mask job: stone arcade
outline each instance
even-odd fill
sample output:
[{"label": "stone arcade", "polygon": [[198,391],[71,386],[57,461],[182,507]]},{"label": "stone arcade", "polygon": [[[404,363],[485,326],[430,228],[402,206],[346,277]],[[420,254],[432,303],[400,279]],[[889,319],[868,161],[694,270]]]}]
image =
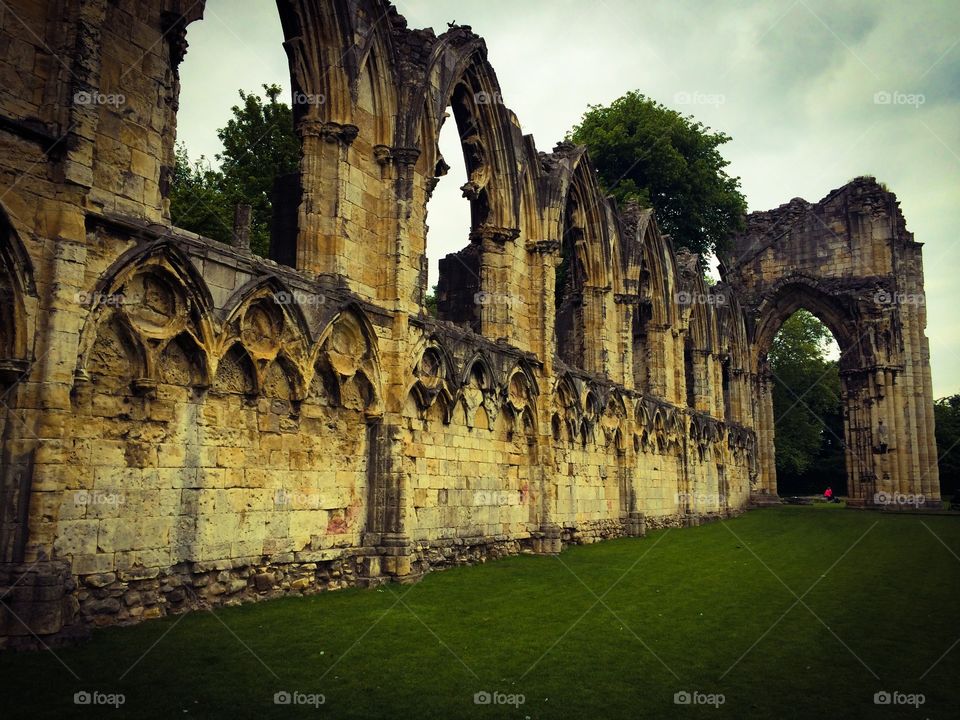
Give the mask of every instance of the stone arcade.
[{"label": "stone arcade", "polygon": [[[290,216],[277,225],[270,261],[170,226],[167,193],[173,160],[181,62],[190,24],[201,19],[204,3],[185,0],[9,0],[0,14],[0,645],[58,641],[94,627],[205,606],[419,576],[433,568],[524,551],[555,553],[567,545],[737,514],[752,501],[776,501],[771,383],[765,355],[780,324],[795,309],[806,306],[827,322],[841,344],[850,495],[868,505],[881,491],[939,497],[924,305],[897,301],[923,292],[920,254],[891,193],[863,177],[812,205],[801,200],[749,218],[748,229],[723,259],[724,283],[707,288],[691,254],[674,251],[649,210],[616,207],[603,195],[584,149],[563,143],[542,153],[504,104],[483,40],[461,25],[442,33],[412,29],[384,0],[278,0],[294,92],[323,101],[294,105],[302,148],[300,172],[277,199]],[[425,312],[426,203],[446,166],[436,143],[449,106],[463,141],[472,229],[464,250],[442,261],[438,320]],[[554,288],[561,257],[568,262],[563,288]]]}]

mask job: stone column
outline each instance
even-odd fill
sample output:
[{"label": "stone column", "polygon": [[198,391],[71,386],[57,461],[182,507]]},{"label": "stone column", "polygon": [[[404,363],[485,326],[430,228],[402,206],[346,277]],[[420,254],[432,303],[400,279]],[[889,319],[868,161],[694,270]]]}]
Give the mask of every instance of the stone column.
[{"label": "stone column", "polygon": [[633,327],[634,317],[640,300],[639,296],[632,294],[614,294],[614,300],[618,325],[618,348],[620,352],[618,358],[618,370],[616,380],[629,390],[635,389],[634,366]]},{"label": "stone column", "polygon": [[759,480],[757,489],[761,494],[777,496],[777,489],[775,455],[775,421],[772,390],[773,378],[768,368],[764,366],[756,377],[755,381],[755,393],[757,405],[757,418],[759,465]]},{"label": "stone column", "polygon": [[520,231],[517,229],[482,226],[471,233],[471,242],[480,244],[480,281],[481,291],[485,293],[490,301],[480,305],[480,335],[495,340],[501,338],[509,340],[513,334],[515,308],[520,307],[519,289],[510,282],[510,269],[512,257],[505,246],[519,237]]},{"label": "stone column", "polygon": [[584,286],[582,304],[582,319],[584,358],[584,369],[597,374],[610,375],[610,368],[608,348],[610,339],[609,334],[606,303],[611,292],[610,286]]},{"label": "stone column", "polygon": [[537,338],[535,352],[542,359],[544,376],[549,377],[553,375],[553,358],[555,350],[555,327],[556,319],[555,296],[556,268],[560,261],[560,242],[555,240],[527,241],[527,249],[536,256],[531,264],[534,268],[534,276],[530,282],[531,287],[542,288],[542,293],[538,299],[537,317],[539,321],[536,325]]},{"label": "stone column", "polygon": [[647,330],[647,340],[649,368],[648,372],[649,384],[649,394],[653,396],[668,399],[672,396],[672,384],[670,380],[670,366],[667,360],[670,345],[673,341],[671,325],[656,325],[649,323]]},{"label": "stone column", "polygon": [[345,190],[344,173],[348,167],[347,156],[349,148],[359,131],[356,126],[322,121],[308,118],[301,121],[298,126],[302,147],[301,165],[302,195],[299,217],[299,235],[297,245],[297,269],[314,274],[348,275],[347,260],[344,256],[344,217],[342,211]]}]

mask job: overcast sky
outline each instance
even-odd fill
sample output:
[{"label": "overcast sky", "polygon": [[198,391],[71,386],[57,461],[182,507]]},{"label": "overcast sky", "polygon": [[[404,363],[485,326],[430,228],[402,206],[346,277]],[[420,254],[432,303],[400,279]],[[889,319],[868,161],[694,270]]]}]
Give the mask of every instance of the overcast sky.
[{"label": "overcast sky", "polygon": [[[909,228],[924,245],[928,318],[935,397],[960,392],[960,99],[960,4],[952,1],[906,2],[793,0],[708,2],[704,0],[485,0],[401,0],[395,4],[412,27],[433,27],[439,35],[452,20],[470,26],[485,39],[501,84],[503,99],[546,152],[577,122],[588,104],[607,103],[633,88],[732,136],[724,151],[731,174],[739,176],[751,210],[770,209],[798,196],[814,202],[858,175],[874,175],[898,195]],[[181,68],[182,87],[178,137],[186,143],[192,157],[219,152],[216,129],[224,125],[240,90],[275,82],[290,90],[278,16],[273,0],[208,0],[204,21],[189,26],[189,51]],[[457,189],[466,180],[453,123],[448,122],[440,148],[453,170],[439,185],[429,208],[430,283],[436,283],[436,259],[465,245],[469,222],[467,203]]]}]

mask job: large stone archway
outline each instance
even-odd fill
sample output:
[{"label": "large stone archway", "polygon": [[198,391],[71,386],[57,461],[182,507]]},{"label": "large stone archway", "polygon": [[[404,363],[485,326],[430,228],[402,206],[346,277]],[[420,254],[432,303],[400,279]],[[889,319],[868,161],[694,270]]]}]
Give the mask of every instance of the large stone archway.
[{"label": "large stone archway", "polygon": [[746,314],[761,470],[754,494],[758,499],[776,494],[772,379],[766,358],[774,336],[786,319],[800,307],[809,310],[827,325],[839,343],[848,489],[854,503],[905,506],[939,503],[939,487],[921,255],[921,246],[908,231],[896,197],[871,178],[859,178],[814,204],[798,198],[774,210],[750,214],[745,232],[723,259],[725,280],[737,291]]}]

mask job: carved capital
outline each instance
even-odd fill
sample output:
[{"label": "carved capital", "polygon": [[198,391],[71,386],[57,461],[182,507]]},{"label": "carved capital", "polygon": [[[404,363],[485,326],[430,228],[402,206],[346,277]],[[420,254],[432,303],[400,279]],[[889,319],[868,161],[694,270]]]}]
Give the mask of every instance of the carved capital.
[{"label": "carved capital", "polygon": [[338,123],[306,118],[299,122],[297,128],[301,138],[321,138],[329,143],[340,143],[348,147],[355,140],[359,132],[359,128],[355,125]]},{"label": "carved capital", "polygon": [[614,296],[614,300],[616,304],[627,305],[635,305],[640,304],[641,300],[639,296],[634,294],[616,293]]},{"label": "carved capital", "polygon": [[410,166],[415,165],[420,155],[420,150],[417,148],[394,147],[392,151],[395,162],[400,165]]},{"label": "carved capital", "polygon": [[601,297],[610,293],[612,289],[610,285],[604,286],[584,286],[583,290],[584,294],[588,294],[595,297]]},{"label": "carved capital", "polygon": [[506,228],[487,225],[483,225],[471,231],[470,236],[471,242],[491,241],[501,245],[514,240],[520,235],[520,230],[516,228]]},{"label": "carved capital", "polygon": [[560,248],[560,242],[557,240],[537,240],[527,242],[526,247],[529,251],[541,254],[555,254],[559,252]]},{"label": "carved capital", "polygon": [[320,128],[320,136],[326,141],[331,143],[338,142],[348,146],[354,141],[359,132],[359,128],[355,125],[334,123],[335,122],[324,122]]}]

